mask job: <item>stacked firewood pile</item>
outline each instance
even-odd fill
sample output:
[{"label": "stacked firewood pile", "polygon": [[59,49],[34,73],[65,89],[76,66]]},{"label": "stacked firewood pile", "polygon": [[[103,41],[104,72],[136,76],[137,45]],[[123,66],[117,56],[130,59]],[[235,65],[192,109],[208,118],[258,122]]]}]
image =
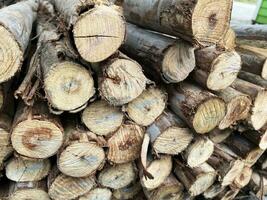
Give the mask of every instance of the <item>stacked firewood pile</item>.
[{"label": "stacked firewood pile", "polygon": [[0,111],[0,199],[21,200],[111,200],[137,199],[161,200],[222,199],[226,200],[242,198],[262,199],[267,193],[267,157],[265,151],[267,147],[267,40],[263,27],[229,27],[232,5],[232,0],[165,0],[112,0],[27,0],[23,1],[2,1],[0,12]]}]

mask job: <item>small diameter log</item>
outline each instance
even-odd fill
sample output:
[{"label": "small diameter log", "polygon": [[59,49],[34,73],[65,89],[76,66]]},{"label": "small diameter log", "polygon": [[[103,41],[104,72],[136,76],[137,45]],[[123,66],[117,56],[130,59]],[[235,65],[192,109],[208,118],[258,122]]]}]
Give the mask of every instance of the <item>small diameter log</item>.
[{"label": "small diameter log", "polygon": [[113,191],[113,195],[116,199],[120,200],[121,199],[127,200],[128,199],[132,199],[141,192],[142,188],[140,183],[139,180],[135,182],[134,182],[127,186],[122,188],[117,189]]},{"label": "small diameter log", "polygon": [[163,184],[163,183],[170,174],[172,169],[172,158],[169,156],[161,156],[160,158],[155,160],[151,160],[148,164],[146,168],[147,174],[148,172],[151,176],[152,177],[147,177],[141,170],[139,167],[140,173],[140,181],[143,187],[144,188],[149,191],[157,188],[161,185]]},{"label": "small diameter log", "polygon": [[156,72],[158,76],[162,76],[163,80],[168,83],[175,83],[180,82],[187,78],[190,72],[192,72],[195,67],[195,62],[194,47],[188,43],[181,40],[176,40],[172,38],[159,34],[145,30],[134,25],[127,23],[127,35],[125,43],[123,49],[130,55],[145,62],[144,69],[148,72],[152,70]]},{"label": "small diameter log", "polygon": [[44,181],[40,181],[42,182],[29,182],[13,183],[10,185],[9,192],[10,194],[8,199],[11,200],[36,200],[34,199],[43,200],[50,200],[50,198],[47,192],[46,182]]},{"label": "small diameter log", "polygon": [[241,189],[243,188],[249,183],[252,176],[252,174],[253,170],[249,167],[245,166],[242,171],[241,174],[237,177],[236,177],[231,186],[232,188]]},{"label": "small diameter log", "polygon": [[28,0],[6,7],[2,8],[0,12],[0,28],[1,42],[0,47],[1,51],[1,55],[0,78],[0,82],[3,82],[13,77],[16,72],[21,68],[23,60],[24,54],[29,42],[32,29],[32,25],[36,18],[37,13],[36,13],[38,6],[38,1],[32,0]]},{"label": "small diameter log", "polygon": [[240,71],[238,75],[239,78],[247,81],[251,83],[255,84],[264,88],[267,88],[267,80],[263,79],[261,76],[248,72],[244,71]]},{"label": "small diameter log", "polygon": [[209,199],[216,199],[215,197],[219,195],[221,193],[225,191],[226,191],[226,187],[221,185],[219,182],[217,182],[214,184],[206,190],[203,194],[204,198]]},{"label": "small diameter log", "polygon": [[239,189],[233,189],[228,187],[228,188],[219,194],[215,199],[218,200],[234,200],[236,196],[237,196],[240,191]]},{"label": "small diameter log", "polygon": [[267,101],[267,90],[259,86],[241,79],[236,79],[232,85],[233,88],[243,93],[250,95],[253,100],[254,100],[252,110],[251,118],[251,122],[253,126],[256,130],[260,130],[261,128],[267,124],[267,107],[265,106]]},{"label": "small diameter log", "polygon": [[220,180],[222,186],[226,186],[231,184],[236,178],[237,177],[241,174],[245,164],[243,161],[237,159],[231,155],[223,149],[216,146],[214,149],[213,155],[208,159],[207,163],[211,165],[217,171],[219,175],[219,182]]},{"label": "small diameter log", "polygon": [[107,144],[109,148],[107,157],[109,161],[119,164],[122,163],[126,163],[134,160],[138,158],[140,154],[141,150],[142,143],[144,135],[144,131],[143,128],[137,125],[133,124],[123,124],[113,135],[112,137],[108,139]]},{"label": "small diameter log", "polygon": [[63,174],[59,174],[54,180],[49,180],[49,188],[48,193],[51,199],[58,200],[70,200],[75,199],[87,193],[94,187],[95,183],[94,177],[90,176],[91,177],[81,178],[75,178],[67,176]]},{"label": "small diameter log", "polygon": [[105,63],[103,65],[103,73],[101,78],[100,76],[100,81],[99,88],[101,96],[105,99],[111,104],[116,106],[121,105],[128,103],[136,98],[145,90],[148,80],[145,76],[140,65],[135,61],[120,53],[115,57],[110,59]]},{"label": "small diameter log", "polygon": [[35,160],[25,159],[22,157],[14,157],[10,160],[9,160],[7,164],[5,169],[6,171],[6,175],[8,179],[17,182],[34,182],[39,181],[46,177],[48,174],[50,170],[51,166],[50,162],[48,159],[40,160]]},{"label": "small diameter log", "polygon": [[219,42],[218,46],[222,46],[221,47],[226,49],[227,50],[234,50],[236,46],[236,35],[233,29],[231,28],[228,29],[228,30],[221,41]]},{"label": "small diameter log", "polygon": [[156,154],[167,154],[176,155],[185,150],[192,140],[193,139],[193,135],[191,131],[184,123],[180,118],[168,110],[165,110],[164,113],[159,116],[154,123],[147,128],[146,132],[150,137],[150,141],[154,150]]},{"label": "small diameter log", "polygon": [[211,46],[206,48],[195,51],[197,67],[200,69],[196,70],[194,74],[193,72],[193,77],[195,80],[211,90],[216,90],[214,91],[225,89],[232,84],[237,77],[238,73],[241,68],[241,59],[239,55],[233,50],[225,50],[219,49],[215,46]]},{"label": "small diameter log", "polygon": [[129,163],[121,164],[113,166],[108,166],[100,172],[98,179],[98,181],[102,186],[111,188],[112,189],[119,189],[127,186],[135,180],[137,176],[136,172],[136,168],[134,164],[135,163]]},{"label": "small diameter log", "polygon": [[256,24],[258,25],[244,24],[235,24],[231,26],[232,28],[235,32],[237,37],[242,39],[257,40],[267,40],[267,27],[264,25]]},{"label": "small diameter log", "polygon": [[[89,62],[99,62],[104,60],[113,54],[120,47],[123,42],[125,38],[125,21],[122,15],[117,7],[112,5],[105,0],[101,1],[92,1],[68,0],[63,2],[60,0],[53,0],[55,7],[59,14],[64,20],[68,29],[72,29],[73,36],[76,47],[78,51],[82,58]],[[88,26],[88,21],[91,21],[90,26]]]},{"label": "small diameter log", "polygon": [[211,166],[206,163],[204,163],[199,166],[195,168],[190,168],[181,162],[177,160],[175,160],[174,171],[175,174],[188,191],[191,196],[196,196],[206,191],[215,181],[216,177],[216,173],[215,171]]},{"label": "small diameter log", "polygon": [[198,137],[194,139],[194,142],[189,145],[184,154],[183,154],[186,160],[189,167],[193,168],[198,166],[202,164],[208,160],[213,153],[214,149],[214,143],[209,139],[205,137]]},{"label": "small diameter log", "polygon": [[265,150],[267,149],[267,129],[266,131],[262,133],[259,131],[248,130],[248,131],[243,132],[242,135],[243,136],[259,147],[260,149]]},{"label": "small diameter log", "polygon": [[[145,2],[141,0],[126,0],[121,4],[124,10],[124,14],[127,20],[128,21],[153,30],[166,33],[170,35],[178,36],[184,39],[198,43],[202,45],[208,45],[212,43],[217,43],[222,37],[228,29],[230,18],[232,5],[231,1],[222,0],[214,2],[208,1],[201,1],[185,2],[181,0],[171,1],[165,2],[164,4],[158,0],[153,2],[146,0]],[[208,8],[204,12],[204,8]]]},{"label": "small diameter log", "polygon": [[211,93],[197,86],[187,82],[184,82],[177,85],[169,88],[169,98],[170,108],[180,117],[191,127],[199,134],[203,134],[208,132],[212,130],[218,125],[225,115],[226,111],[226,106],[224,101],[218,97]]},{"label": "small diameter log", "polygon": [[182,200],[183,198],[183,191],[184,187],[183,186],[176,178],[173,174],[170,174],[161,185],[157,188],[153,190],[149,191],[145,189],[144,190],[145,196],[146,194],[147,199],[152,200],[162,200],[166,199],[177,200]]},{"label": "small diameter log", "polygon": [[217,143],[221,143],[228,137],[232,134],[233,130],[229,128],[227,129],[221,130],[217,128],[215,128],[215,129],[210,132],[209,132],[208,136],[210,140],[214,143],[219,144]]},{"label": "small diameter log", "polygon": [[117,107],[112,106],[110,105],[106,102],[102,100],[98,101],[96,101],[91,104],[83,111],[82,116],[82,120],[86,127],[94,133],[98,135],[108,136],[111,133],[115,131],[122,125],[124,117],[123,112]]},{"label": "small diameter log", "polygon": [[256,171],[254,171],[252,175],[251,179],[248,186],[249,190],[249,191],[253,191],[257,197],[258,198],[260,199],[262,196],[267,195],[267,178],[263,175],[260,174]]},{"label": "small diameter log", "polygon": [[80,197],[79,200],[111,200],[112,196],[112,192],[109,189],[105,188],[95,188],[93,189],[86,194]]},{"label": "small diameter log", "polygon": [[226,89],[216,92],[215,93],[225,101],[227,105],[227,109],[225,117],[223,119],[220,123],[218,127],[221,129],[225,129],[236,123],[237,121],[246,119],[249,117],[249,113],[252,103],[251,97],[234,89],[230,87],[226,88]]},{"label": "small diameter log", "polygon": [[12,145],[17,152],[22,155],[27,157],[34,158],[46,158],[50,157],[55,154],[63,143],[63,130],[60,124],[59,119],[54,116],[50,114],[45,103],[41,102],[36,102],[33,107],[24,106],[22,102],[18,107],[16,114],[14,118],[13,124],[13,128],[11,137]]},{"label": "small diameter log", "polygon": [[125,107],[125,111],[129,117],[131,119],[136,123],[142,126],[147,126],[153,123],[165,109],[167,102],[167,95],[164,90],[154,87],[150,87],[144,91],[141,95],[132,101]]}]

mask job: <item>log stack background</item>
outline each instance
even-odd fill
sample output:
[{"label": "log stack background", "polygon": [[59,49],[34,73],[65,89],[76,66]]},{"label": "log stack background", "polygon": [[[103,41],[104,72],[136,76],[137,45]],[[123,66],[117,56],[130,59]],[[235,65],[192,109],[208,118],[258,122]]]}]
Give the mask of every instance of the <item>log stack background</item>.
[{"label": "log stack background", "polygon": [[267,42],[265,26],[230,27],[232,0],[161,1],[157,0],[87,0],[26,0],[24,1],[2,1],[0,5],[0,103],[0,200],[8,200],[50,200],[102,200],[147,199],[151,200],[232,199],[263,199],[267,192],[267,157],[265,151],[267,147]]}]

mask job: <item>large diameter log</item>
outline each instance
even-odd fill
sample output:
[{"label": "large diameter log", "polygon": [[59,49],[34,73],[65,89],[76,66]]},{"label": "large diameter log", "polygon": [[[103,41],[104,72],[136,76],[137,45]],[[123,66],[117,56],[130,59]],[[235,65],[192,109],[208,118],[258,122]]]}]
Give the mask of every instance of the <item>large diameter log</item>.
[{"label": "large diameter log", "polygon": [[204,163],[199,166],[195,168],[190,168],[185,165],[181,162],[177,160],[175,160],[175,164],[174,171],[175,174],[188,191],[191,196],[196,196],[206,191],[215,181],[216,177],[216,173],[214,169],[208,164]]},{"label": "large diameter log", "polygon": [[95,183],[94,177],[90,176],[85,178],[75,178],[67,176],[63,174],[59,174],[55,179],[50,181],[49,187],[48,190],[49,197],[55,200],[71,200],[79,197],[87,193],[94,187]]},{"label": "large diameter log", "polygon": [[17,2],[13,0],[1,0],[0,3],[0,8],[11,5],[11,4]]},{"label": "large diameter log", "polygon": [[[91,0],[89,1],[83,2],[79,0],[68,0],[63,2],[60,0],[53,0],[55,7],[59,13],[63,18],[66,24],[67,28],[72,29],[73,36],[76,47],[79,53],[86,61],[91,62],[99,62],[104,60],[113,54],[120,46],[123,42],[125,37],[125,21],[122,15],[115,6],[110,5],[107,1],[95,1]],[[90,22],[90,26],[88,26],[88,21]]]},{"label": "large diameter log", "polygon": [[8,179],[17,182],[34,182],[39,181],[46,177],[48,174],[51,167],[50,161],[48,159],[40,160],[29,160],[25,159],[22,157],[14,157],[10,160],[9,160],[6,166],[6,175]]},{"label": "large diameter log", "polygon": [[79,200],[99,200],[97,199],[102,200],[111,200],[112,194],[112,193],[109,189],[105,188],[95,188],[93,189],[86,194],[80,197],[79,196]]},{"label": "large diameter log", "polygon": [[197,67],[204,72],[198,70],[193,74],[193,78],[197,81],[203,83],[208,89],[215,90],[220,90],[225,89],[232,84],[237,77],[238,73],[241,68],[241,59],[239,55],[233,50],[222,50],[215,46],[211,46],[203,49],[197,50],[195,51]]},{"label": "large diameter log", "polygon": [[47,158],[55,154],[63,143],[63,130],[60,124],[59,119],[54,116],[50,114],[45,103],[41,102],[36,102],[33,107],[28,107],[21,103],[18,107],[13,123],[13,128],[11,138],[12,145],[17,152],[22,155],[27,157],[34,158]]},{"label": "large diameter log", "polygon": [[132,101],[126,106],[125,107],[125,111],[129,117],[131,119],[138,124],[142,126],[147,126],[153,123],[165,109],[167,102],[167,95],[165,91],[161,89],[153,87],[149,87],[149,88],[145,90],[142,94]]},{"label": "large diameter log", "polygon": [[144,190],[145,196],[146,194],[147,199],[152,200],[161,200],[165,199],[178,200],[182,200],[183,195],[183,191],[184,187],[183,186],[176,178],[173,174],[170,174],[164,181],[162,184],[162,185],[155,189],[150,191],[145,189]]},{"label": "large diameter log", "polygon": [[228,30],[232,5],[232,1],[221,0],[216,2],[210,1],[200,1],[186,2],[182,0],[170,1],[166,1],[163,3],[159,0],[153,1],[145,0],[147,1],[137,0],[124,0],[122,5],[126,19],[131,22],[147,28],[173,35],[178,36],[187,40],[199,43],[202,45],[208,45],[211,43],[217,43]]},{"label": "large diameter log", "polygon": [[123,124],[113,135],[108,141],[107,144],[109,148],[107,157],[109,161],[119,164],[120,163],[126,163],[134,160],[138,158],[140,154],[141,150],[142,143],[144,135],[144,131],[143,128],[137,125],[133,124]]},{"label": "large diameter log", "polygon": [[235,123],[240,120],[243,120],[249,117],[249,113],[252,103],[252,102],[251,98],[247,95],[236,90],[230,87],[226,88],[226,89],[216,92],[216,94],[220,97],[226,102],[227,106],[226,114],[222,121],[220,123],[218,127],[221,129],[225,129],[229,127]]},{"label": "large diameter log", "polygon": [[165,154],[176,155],[185,150],[192,140],[193,139],[193,135],[190,129],[182,122],[180,118],[173,113],[167,110],[165,112],[158,117],[154,123],[147,128],[146,133],[149,134],[151,143],[154,151],[158,154]]},{"label": "large diameter log", "polygon": [[24,54],[28,45],[30,39],[30,35],[32,30],[32,25],[36,18],[37,13],[36,13],[38,6],[38,1],[32,0],[28,0],[6,7],[2,8],[0,11],[0,35],[2,36],[0,48],[2,53],[1,56],[2,58],[0,70],[0,82],[3,82],[9,79],[21,68],[23,60]]},{"label": "large diameter log", "polygon": [[99,88],[101,96],[105,99],[111,104],[116,106],[121,105],[128,103],[138,97],[144,90],[148,81],[144,74],[140,65],[135,61],[120,53],[114,58],[109,59],[106,63],[103,64],[103,73],[100,79],[100,83]]},{"label": "large diameter log", "polygon": [[122,188],[117,189],[113,191],[113,195],[117,200],[122,199],[126,200],[128,199],[132,199],[141,192],[142,188],[142,187],[139,180],[137,181],[136,181]]},{"label": "large diameter log", "polygon": [[150,162],[147,167],[146,170],[152,177],[149,178],[147,177],[140,171],[140,181],[144,189],[145,188],[147,190],[152,190],[160,186],[170,174],[172,169],[172,158],[169,156],[161,156],[161,158],[159,159],[150,161]]},{"label": "large diameter log", "polygon": [[235,49],[236,45],[236,35],[233,29],[231,28],[229,28],[221,41],[220,41],[218,46],[219,46],[226,49],[227,50],[231,50]]},{"label": "large diameter log", "polygon": [[197,86],[187,82],[184,82],[180,84],[169,88],[169,100],[171,109],[199,134],[203,134],[208,132],[214,129],[218,125],[225,115],[226,111],[226,107],[225,103],[222,99],[203,89]]},{"label": "large diameter log", "polygon": [[226,187],[221,185],[219,182],[217,182],[214,184],[206,190],[203,194],[203,196],[207,199],[215,199],[216,195],[217,197],[218,195],[226,190]]},{"label": "large diameter log", "polygon": [[125,43],[123,46],[124,51],[125,51],[130,55],[145,62],[144,69],[148,72],[152,70],[156,72],[158,76],[162,76],[163,80],[168,83],[176,83],[184,80],[195,67],[195,62],[194,47],[188,43],[181,40],[176,40],[172,38],[159,34],[145,30],[134,25],[127,23],[127,35]]}]

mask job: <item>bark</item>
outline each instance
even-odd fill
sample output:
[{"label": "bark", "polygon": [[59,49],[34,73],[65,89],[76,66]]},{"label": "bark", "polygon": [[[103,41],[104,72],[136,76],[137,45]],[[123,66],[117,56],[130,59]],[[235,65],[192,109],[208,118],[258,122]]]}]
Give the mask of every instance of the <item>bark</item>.
[{"label": "bark", "polygon": [[111,58],[102,65],[103,71],[99,79],[100,79],[99,88],[101,96],[111,104],[117,106],[129,103],[140,95],[146,89],[146,85],[149,81],[145,76],[140,65],[135,61],[126,56],[119,52],[118,54]]},{"label": "bark", "polygon": [[246,137],[249,140],[263,150],[266,150],[267,148],[267,131],[262,132],[258,131],[249,130],[242,133],[242,136]]},{"label": "bark", "polygon": [[[230,16],[232,5],[231,1],[220,0],[215,2],[203,1],[197,1],[189,2],[181,0],[163,2],[164,4],[158,0],[153,2],[149,1],[133,0],[126,0],[121,3],[124,10],[124,15],[128,21],[153,30],[166,33],[170,35],[178,36],[189,41],[197,43],[201,45],[208,45],[211,43],[217,43],[222,37],[228,29],[229,26]],[[208,7],[209,9],[204,11],[203,7]]]},{"label": "bark", "polygon": [[113,195],[116,199],[120,200],[118,199],[124,199],[124,200],[128,199],[132,199],[141,192],[142,188],[140,183],[138,179],[137,181],[134,182],[125,187],[117,189],[113,191]]},{"label": "bark", "polygon": [[175,83],[183,81],[195,67],[195,62],[194,47],[186,42],[182,40],[178,40],[159,34],[145,30],[134,25],[127,23],[127,35],[125,43],[123,46],[124,51],[128,54],[146,63],[144,66],[145,71],[149,72],[152,71],[158,75],[156,76],[161,76],[165,82],[170,83]]},{"label": "bark", "polygon": [[229,128],[227,129],[221,130],[218,128],[217,128],[213,130],[208,134],[209,139],[214,143],[219,144],[217,143],[221,143],[228,137],[233,133],[233,130]]},{"label": "bark", "polygon": [[228,30],[221,41],[219,42],[219,46],[221,46],[221,47],[226,49],[227,50],[234,50],[236,46],[236,36],[235,31],[231,28],[228,29]]},{"label": "bark", "polygon": [[11,138],[12,144],[15,150],[20,154],[27,157],[34,158],[46,158],[50,157],[55,154],[59,149],[63,142],[63,130],[61,126],[58,118],[50,114],[45,103],[43,102],[36,102],[33,107],[29,107],[25,105],[21,102],[17,109],[14,119],[12,127],[13,127]]},{"label": "bark", "polygon": [[265,80],[261,77],[260,76],[249,72],[241,71],[240,72],[238,75],[238,78],[242,79],[257,85],[262,87],[267,88],[267,80]]},{"label": "bark", "polygon": [[190,168],[188,167],[178,160],[175,160],[175,164],[174,171],[175,174],[188,191],[191,196],[195,196],[199,195],[204,192],[215,182],[216,174],[215,170],[209,165],[207,163],[203,163],[203,164],[195,168]]},{"label": "bark", "polygon": [[86,194],[80,197],[79,200],[86,200],[90,199],[94,200],[98,199],[103,200],[110,200],[112,196],[112,192],[108,189],[106,188],[102,188],[96,187],[98,188],[95,188],[90,191]]},{"label": "bark", "polygon": [[250,24],[245,25],[243,24],[241,25],[236,24],[232,26],[232,28],[235,32],[237,37],[239,38],[253,40],[267,40],[267,29],[265,25],[259,25],[261,24],[255,25],[248,25]]},{"label": "bark", "polygon": [[203,134],[208,132],[212,130],[218,125],[225,115],[226,110],[226,106],[223,100],[211,93],[203,89],[188,82],[185,82],[178,85],[169,88],[169,100],[170,108],[180,117],[191,127],[199,134]]},{"label": "bark", "polygon": [[[59,14],[63,19],[66,25],[67,29],[72,29],[73,36],[76,47],[80,54],[86,61],[91,62],[99,62],[104,60],[113,54],[120,46],[123,42],[125,37],[125,21],[122,14],[116,6],[110,4],[108,1],[104,0],[97,1],[93,0],[82,1],[78,0],[68,0],[63,2],[60,0],[52,0]],[[88,26],[88,21],[91,21],[90,26]]]},{"label": "bark", "polygon": [[227,188],[227,189],[219,194],[215,199],[218,200],[234,200],[237,195],[240,191],[241,190],[237,189]]},{"label": "bark", "polygon": [[29,42],[32,29],[32,25],[36,18],[36,13],[38,6],[38,1],[32,0],[28,0],[26,1],[20,2],[7,7],[2,8],[0,12],[0,24],[1,44],[0,48],[3,53],[3,59],[1,63],[0,72],[0,82],[4,82],[14,76],[17,71],[21,68],[23,60],[24,54]]},{"label": "bark", "polygon": [[159,116],[154,122],[154,123],[147,128],[146,132],[150,137],[150,141],[154,150],[156,154],[165,154],[176,155],[185,150],[192,140],[193,139],[193,135],[190,129],[183,123],[181,119],[174,114],[168,110],[165,110],[164,113]]},{"label": "bark", "polygon": [[206,87],[211,90],[216,90],[214,91],[225,89],[232,84],[237,77],[237,75],[241,68],[241,59],[239,55],[233,50],[224,50],[214,46],[210,46],[203,49],[197,50],[195,51],[196,61],[197,66],[200,70],[196,70],[193,74],[193,78],[198,82]]},{"label": "bark", "polygon": [[101,100],[100,101],[96,101],[88,106],[83,112],[82,115],[82,121],[86,126],[87,128],[93,132],[98,135],[107,136],[118,130],[121,125],[122,125],[124,118],[123,112],[118,108],[110,105],[106,102]]},{"label": "bark", "polygon": [[131,119],[136,123],[142,126],[146,126],[150,125],[161,115],[165,108],[167,103],[167,95],[165,91],[165,90],[152,86],[147,89],[138,97],[125,106],[124,110],[127,114],[130,119]]},{"label": "bark", "polygon": [[100,173],[98,179],[98,181],[102,186],[111,188],[112,189],[119,189],[127,186],[133,182],[136,178],[137,176],[136,172],[136,168],[134,164],[135,163],[129,163],[121,164],[113,166],[108,166],[103,170]]}]

